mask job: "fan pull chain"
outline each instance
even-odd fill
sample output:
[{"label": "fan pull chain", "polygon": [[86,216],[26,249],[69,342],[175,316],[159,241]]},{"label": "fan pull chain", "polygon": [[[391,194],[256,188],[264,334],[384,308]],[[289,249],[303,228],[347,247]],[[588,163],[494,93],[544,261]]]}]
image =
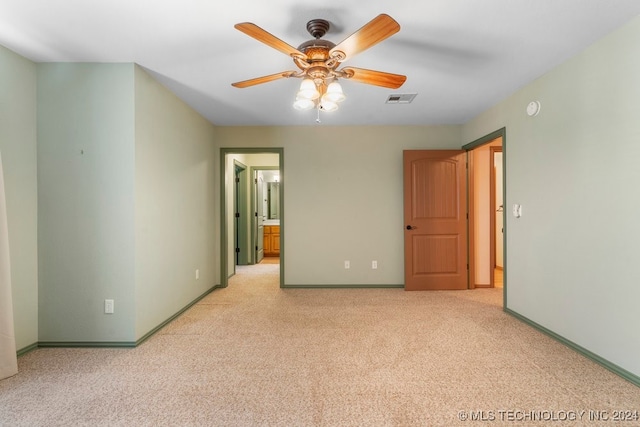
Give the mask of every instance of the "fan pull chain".
[{"label": "fan pull chain", "polygon": [[320,115],[320,104],[318,104],[317,109],[317,115],[316,122],[317,124],[321,124]]}]

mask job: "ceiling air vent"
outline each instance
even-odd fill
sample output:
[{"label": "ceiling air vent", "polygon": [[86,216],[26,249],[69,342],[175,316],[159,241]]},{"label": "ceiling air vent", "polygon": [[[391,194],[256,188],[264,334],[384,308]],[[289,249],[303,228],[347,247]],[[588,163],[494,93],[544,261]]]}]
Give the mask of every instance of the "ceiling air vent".
[{"label": "ceiling air vent", "polygon": [[408,94],[395,94],[389,95],[389,96],[386,101],[386,104],[408,104],[412,102],[417,95],[417,93],[412,93]]}]

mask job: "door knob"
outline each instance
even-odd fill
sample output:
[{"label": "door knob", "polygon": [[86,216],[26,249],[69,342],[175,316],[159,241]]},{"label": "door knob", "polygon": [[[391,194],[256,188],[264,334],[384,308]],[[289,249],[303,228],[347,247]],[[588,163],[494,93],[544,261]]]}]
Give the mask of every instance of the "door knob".
[{"label": "door knob", "polygon": [[411,230],[415,228],[416,227],[410,226],[412,225],[407,225],[406,228],[407,230]]}]

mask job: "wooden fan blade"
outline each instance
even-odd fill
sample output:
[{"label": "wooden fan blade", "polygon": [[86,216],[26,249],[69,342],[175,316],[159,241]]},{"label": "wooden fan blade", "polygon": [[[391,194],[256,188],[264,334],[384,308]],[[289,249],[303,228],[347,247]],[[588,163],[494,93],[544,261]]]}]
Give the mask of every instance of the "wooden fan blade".
[{"label": "wooden fan blade", "polygon": [[232,83],[232,86],[239,88],[244,88],[260,84],[269,82],[283,78],[287,78],[292,76],[296,73],[293,71],[285,71],[287,72],[282,72],[270,75],[260,77],[248,80]]},{"label": "wooden fan blade", "polygon": [[253,23],[246,22],[237,24],[234,27],[240,31],[261,42],[286,54],[290,56],[298,56],[305,57],[307,56],[297,49],[266,31]]},{"label": "wooden fan blade", "polygon": [[351,67],[346,67],[341,70],[348,75],[347,79],[358,82],[373,85],[389,88],[396,89],[403,85],[406,80],[406,76],[395,74],[371,70]]},{"label": "wooden fan blade", "polygon": [[400,25],[392,18],[388,15],[384,14],[380,14],[375,18],[330,50],[330,55],[340,57],[342,62],[360,52],[369,48],[391,36],[400,30]]}]

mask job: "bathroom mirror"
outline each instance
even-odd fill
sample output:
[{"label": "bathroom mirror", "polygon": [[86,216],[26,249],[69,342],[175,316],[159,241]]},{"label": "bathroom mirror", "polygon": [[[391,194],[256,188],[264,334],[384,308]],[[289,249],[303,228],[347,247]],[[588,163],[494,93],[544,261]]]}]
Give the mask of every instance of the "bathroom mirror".
[{"label": "bathroom mirror", "polygon": [[280,199],[280,182],[267,182],[266,185],[267,187],[265,193],[267,201],[267,205],[266,216],[269,219],[279,219],[280,217],[279,213]]},{"label": "bathroom mirror", "polygon": [[258,213],[266,220],[279,220],[281,216],[279,211],[280,209],[280,186],[281,186],[278,169],[266,170],[259,170],[258,181],[261,186],[262,203]]}]

